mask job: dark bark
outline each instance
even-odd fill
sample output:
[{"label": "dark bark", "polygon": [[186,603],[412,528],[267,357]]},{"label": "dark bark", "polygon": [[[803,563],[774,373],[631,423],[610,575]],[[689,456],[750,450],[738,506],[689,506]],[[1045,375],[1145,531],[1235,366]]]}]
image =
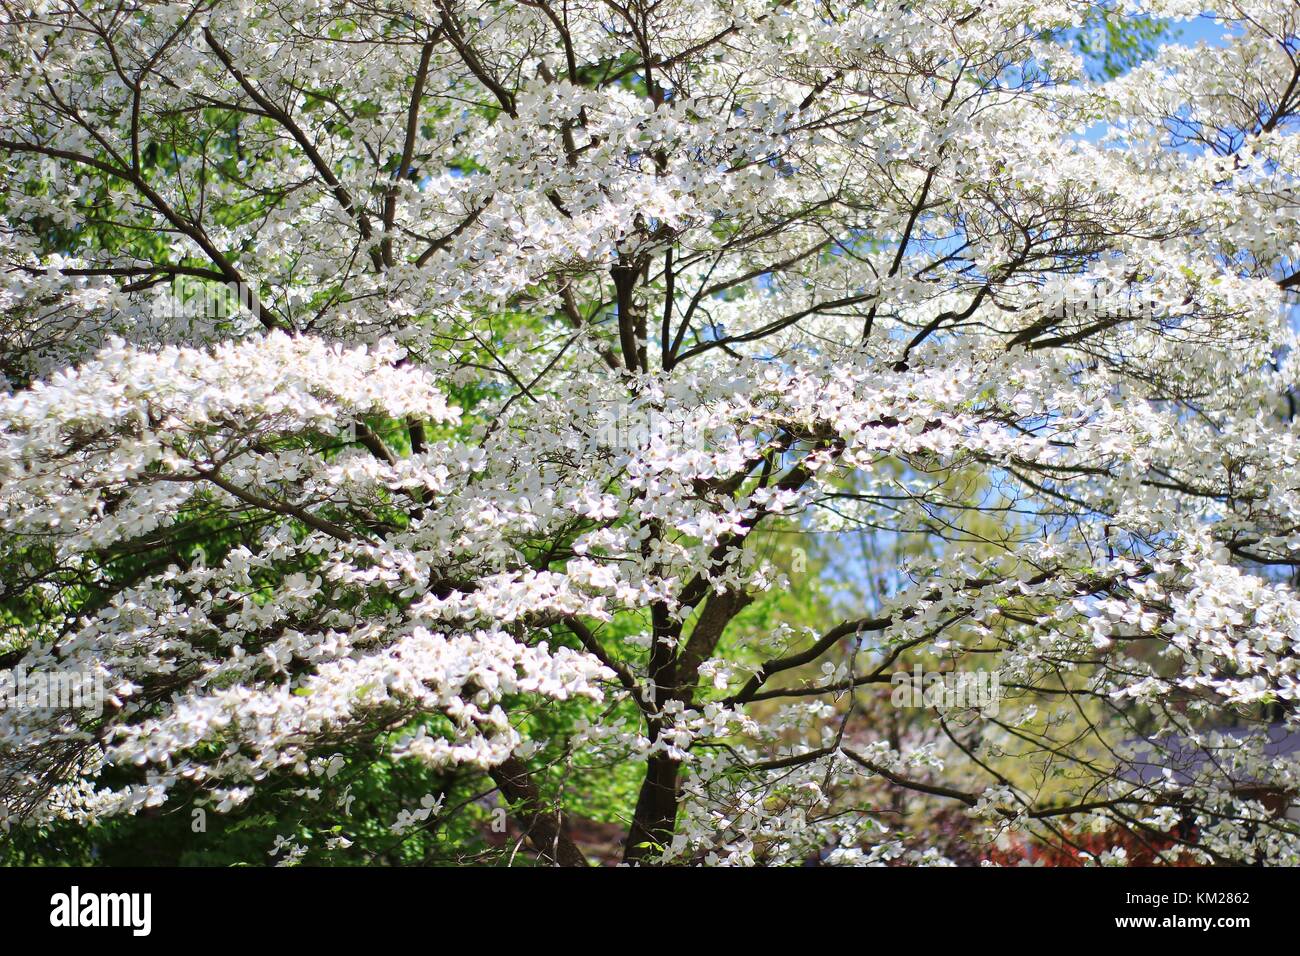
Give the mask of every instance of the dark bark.
[{"label": "dark bark", "polygon": [[647,760],[647,772],[640,791],[624,855],[624,862],[635,864],[654,854],[658,848],[667,845],[674,831],[678,806],[677,780],[680,762],[660,753]]},{"label": "dark bark", "polygon": [[634,293],[639,278],[644,267],[643,260],[621,261],[610,272],[616,289],[620,343],[624,366],[631,373],[645,370],[645,314]]},{"label": "dark bark", "polygon": [[511,757],[491,770],[491,776],[511,806],[513,814],[523,827],[528,842],[544,861],[557,866],[588,866],[588,861],[566,833],[562,811],[545,808],[539,791],[522,762],[515,757]]},{"label": "dark bark", "polygon": [[[637,863],[651,855],[671,838],[677,811],[677,777],[680,763],[662,754],[657,754],[649,758],[624,853],[624,862]],[[651,608],[653,641],[649,670],[653,692],[652,712],[657,714],[675,692],[676,661],[673,649],[676,637],[680,634],[680,624],[672,620],[664,605],[657,603]],[[659,718],[652,716],[648,719],[648,733],[651,741],[657,740],[662,727]]]}]

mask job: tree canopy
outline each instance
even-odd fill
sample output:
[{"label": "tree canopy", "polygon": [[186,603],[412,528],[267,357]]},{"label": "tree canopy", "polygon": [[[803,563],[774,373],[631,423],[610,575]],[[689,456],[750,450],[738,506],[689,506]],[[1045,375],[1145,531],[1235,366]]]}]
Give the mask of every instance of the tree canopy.
[{"label": "tree canopy", "polygon": [[[1177,40],[1201,0],[292,0],[6,0],[0,7],[0,679],[0,818],[12,858],[113,851],[115,833],[168,832],[202,862],[592,862],[591,829],[613,827],[605,857],[633,863],[966,862],[1048,852],[1087,862],[1300,863],[1300,827],[1284,813],[1300,786],[1291,740],[1300,690],[1300,436],[1292,306],[1300,279],[1300,12],[1292,0],[1221,0],[1212,45]],[[62,674],[99,688],[92,707],[49,693]]]}]

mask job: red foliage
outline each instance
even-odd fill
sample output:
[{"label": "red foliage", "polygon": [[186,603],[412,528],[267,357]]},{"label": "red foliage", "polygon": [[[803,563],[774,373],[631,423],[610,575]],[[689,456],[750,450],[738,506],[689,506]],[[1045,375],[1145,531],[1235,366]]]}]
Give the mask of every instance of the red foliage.
[{"label": "red foliage", "polygon": [[1126,852],[1130,866],[1167,866],[1192,867],[1201,865],[1182,855],[1173,863],[1157,861],[1156,854],[1180,846],[1180,840],[1168,837],[1159,839],[1147,834],[1139,836],[1128,830],[1115,828],[1104,832],[1083,834],[1064,833],[1069,842],[1061,841],[1051,845],[1027,838],[1019,841],[1009,850],[991,849],[984,854],[983,859],[999,865],[1012,866],[1027,863],[1065,867],[1090,865],[1106,850],[1122,847]]}]

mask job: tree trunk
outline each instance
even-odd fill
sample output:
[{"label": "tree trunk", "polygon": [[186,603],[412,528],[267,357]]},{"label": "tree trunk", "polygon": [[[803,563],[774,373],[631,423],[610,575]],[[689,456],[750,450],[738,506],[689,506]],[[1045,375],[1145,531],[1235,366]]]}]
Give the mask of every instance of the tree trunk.
[{"label": "tree trunk", "polygon": [[660,753],[648,759],[646,776],[641,789],[624,853],[624,863],[639,863],[671,840],[675,824],[678,805],[677,781],[680,762]]},{"label": "tree trunk", "polygon": [[512,756],[491,770],[492,777],[511,806],[514,814],[523,826],[529,843],[545,861],[557,866],[588,866],[588,861],[564,831],[563,815],[559,810],[551,811],[543,807],[539,790],[521,761]]}]

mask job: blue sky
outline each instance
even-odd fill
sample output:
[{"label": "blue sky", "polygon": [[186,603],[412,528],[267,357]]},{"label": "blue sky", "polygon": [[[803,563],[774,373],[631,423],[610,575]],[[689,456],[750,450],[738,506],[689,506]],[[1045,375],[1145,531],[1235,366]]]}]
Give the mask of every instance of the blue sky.
[{"label": "blue sky", "polygon": [[1194,21],[1178,24],[1176,42],[1191,45],[1204,41],[1214,45],[1221,45],[1224,41],[1225,29],[1224,25],[1205,18]]}]

